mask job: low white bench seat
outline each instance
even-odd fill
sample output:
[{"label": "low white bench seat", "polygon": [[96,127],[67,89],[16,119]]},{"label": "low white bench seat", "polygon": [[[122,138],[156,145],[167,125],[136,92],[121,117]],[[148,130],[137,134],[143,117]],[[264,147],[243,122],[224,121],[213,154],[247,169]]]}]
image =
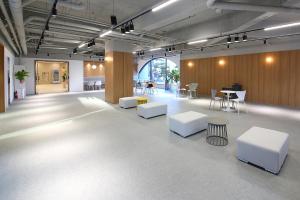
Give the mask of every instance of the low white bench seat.
[{"label": "low white bench seat", "polygon": [[263,168],[267,171],[274,173],[274,174],[278,174],[283,164],[288,152],[288,140],[289,134],[273,130],[257,127],[252,127],[237,139],[237,156],[239,160],[256,165]]},{"label": "low white bench seat", "polygon": [[127,97],[119,98],[119,106],[126,109],[127,108],[132,108],[137,106],[137,98],[139,97],[134,96],[132,97]]},{"label": "low white bench seat", "polygon": [[142,104],[137,106],[137,114],[142,117],[147,119],[150,118],[162,115],[166,115],[167,113],[167,104],[153,102],[153,103]]},{"label": "low white bench seat", "polygon": [[207,115],[197,112],[192,111],[188,111],[188,112],[181,113],[173,115],[169,117],[169,129],[183,137],[186,137],[201,131],[206,130],[208,126]]}]

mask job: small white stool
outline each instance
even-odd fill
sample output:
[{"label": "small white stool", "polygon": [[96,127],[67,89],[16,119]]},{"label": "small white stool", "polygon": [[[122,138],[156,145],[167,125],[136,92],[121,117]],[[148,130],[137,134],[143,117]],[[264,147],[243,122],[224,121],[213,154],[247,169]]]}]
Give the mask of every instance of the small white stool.
[{"label": "small white stool", "polygon": [[146,104],[142,104],[137,106],[137,114],[142,117],[147,119],[150,118],[162,115],[166,115],[167,113],[167,104],[157,103],[148,103]]},{"label": "small white stool", "polygon": [[135,97],[136,96],[132,97],[124,97],[119,99],[119,106],[126,109],[128,108],[132,108],[137,106],[137,98],[138,98],[140,97]]},{"label": "small white stool", "polygon": [[181,113],[173,115],[169,117],[169,129],[183,137],[186,137],[201,131],[207,129],[208,126],[207,115],[200,113],[192,111],[188,111],[188,112]]},{"label": "small white stool", "polygon": [[267,171],[271,172],[275,174],[278,174],[283,164],[288,152],[288,135],[289,134],[273,130],[257,127],[252,127],[237,139],[237,156],[239,160],[256,165],[263,168]]}]

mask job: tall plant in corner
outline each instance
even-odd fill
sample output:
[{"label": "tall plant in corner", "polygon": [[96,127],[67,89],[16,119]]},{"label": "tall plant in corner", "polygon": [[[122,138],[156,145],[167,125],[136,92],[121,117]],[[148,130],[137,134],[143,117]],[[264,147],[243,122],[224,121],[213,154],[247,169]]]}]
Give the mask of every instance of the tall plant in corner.
[{"label": "tall plant in corner", "polygon": [[26,70],[22,70],[15,73],[15,75],[16,79],[19,80],[21,84],[23,84],[25,80],[29,75],[29,72],[25,71]]}]

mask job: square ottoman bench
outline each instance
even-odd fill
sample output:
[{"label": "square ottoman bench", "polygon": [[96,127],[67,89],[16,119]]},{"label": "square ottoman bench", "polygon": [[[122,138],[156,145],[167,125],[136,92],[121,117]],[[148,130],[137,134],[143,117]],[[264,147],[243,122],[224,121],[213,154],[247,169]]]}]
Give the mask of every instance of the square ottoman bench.
[{"label": "square ottoman bench", "polygon": [[169,117],[169,129],[183,137],[186,137],[201,131],[207,129],[208,126],[207,115],[197,112],[192,111],[188,111],[188,112],[181,113],[173,115]]},{"label": "square ottoman bench", "polygon": [[252,127],[237,139],[237,156],[239,160],[256,165],[263,168],[267,171],[271,172],[275,174],[278,174],[285,159],[287,155],[288,151],[288,135],[289,134],[273,130],[257,127]]},{"label": "square ottoman bench", "polygon": [[137,114],[142,117],[147,119],[150,118],[162,115],[166,115],[167,113],[167,104],[157,103],[153,102],[155,103],[150,103],[138,105],[137,108]]},{"label": "square ottoman bench", "polygon": [[137,106],[137,99],[140,97],[136,97],[134,96],[132,97],[127,97],[119,98],[119,106],[126,109],[127,108],[132,108]]}]

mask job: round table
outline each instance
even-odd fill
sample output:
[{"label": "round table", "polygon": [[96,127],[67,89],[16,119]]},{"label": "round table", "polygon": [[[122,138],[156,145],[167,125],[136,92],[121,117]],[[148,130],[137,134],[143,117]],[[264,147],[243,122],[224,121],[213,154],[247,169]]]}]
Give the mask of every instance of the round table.
[{"label": "round table", "polygon": [[234,111],[234,109],[230,108],[230,95],[236,93],[236,91],[230,90],[222,90],[219,92],[226,94],[227,98],[227,104],[226,108],[223,109],[223,111],[230,112],[230,111]]},{"label": "round table", "polygon": [[206,141],[210,144],[216,146],[226,146],[228,143],[227,126],[228,122],[226,119],[218,117],[214,117],[212,118],[208,118],[208,125]]}]

